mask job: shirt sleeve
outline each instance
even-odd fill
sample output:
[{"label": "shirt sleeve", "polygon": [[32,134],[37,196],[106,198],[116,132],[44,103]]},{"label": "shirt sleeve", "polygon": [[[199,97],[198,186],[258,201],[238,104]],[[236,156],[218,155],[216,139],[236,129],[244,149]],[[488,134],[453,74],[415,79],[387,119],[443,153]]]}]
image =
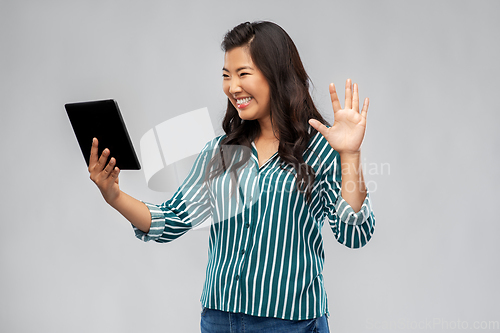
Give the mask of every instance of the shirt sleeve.
[{"label": "shirt sleeve", "polygon": [[368,191],[360,210],[355,213],[351,206],[341,197],[341,174],[340,157],[335,150],[332,163],[328,163],[328,166],[322,176],[321,183],[322,197],[324,208],[324,218],[326,218],[338,242],[350,248],[359,248],[364,246],[371,238],[374,232],[375,224],[375,217],[371,208],[370,197]]},{"label": "shirt sleeve", "polygon": [[159,205],[144,202],[151,214],[151,226],[148,234],[142,231],[132,225],[135,233],[136,237],[144,241],[169,242],[181,236],[194,227],[198,225],[208,218],[211,214],[210,196],[204,181],[206,168],[213,155],[213,141],[207,143],[195,161],[187,177],[175,193],[171,199]]}]

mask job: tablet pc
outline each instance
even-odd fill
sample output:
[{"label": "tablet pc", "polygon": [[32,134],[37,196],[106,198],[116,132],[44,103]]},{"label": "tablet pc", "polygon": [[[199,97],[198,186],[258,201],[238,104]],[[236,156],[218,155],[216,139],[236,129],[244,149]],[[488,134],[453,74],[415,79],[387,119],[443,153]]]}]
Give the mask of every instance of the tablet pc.
[{"label": "tablet pc", "polygon": [[121,114],[115,100],[109,100],[91,101],[65,104],[65,108],[83,155],[88,167],[89,163],[92,140],[96,136],[99,144],[98,153],[100,157],[103,151],[106,147],[111,151],[107,161],[113,156],[116,160],[116,166],[122,170],[138,170],[141,168]]}]

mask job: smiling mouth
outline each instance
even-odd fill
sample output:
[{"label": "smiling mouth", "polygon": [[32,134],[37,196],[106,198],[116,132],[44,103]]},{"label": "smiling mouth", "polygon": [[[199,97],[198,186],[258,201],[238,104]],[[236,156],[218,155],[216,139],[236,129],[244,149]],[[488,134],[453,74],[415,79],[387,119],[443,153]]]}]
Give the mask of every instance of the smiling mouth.
[{"label": "smiling mouth", "polygon": [[250,104],[250,101],[254,98],[250,97],[246,97],[248,98],[236,99],[237,108],[238,107],[239,109],[244,108]]}]

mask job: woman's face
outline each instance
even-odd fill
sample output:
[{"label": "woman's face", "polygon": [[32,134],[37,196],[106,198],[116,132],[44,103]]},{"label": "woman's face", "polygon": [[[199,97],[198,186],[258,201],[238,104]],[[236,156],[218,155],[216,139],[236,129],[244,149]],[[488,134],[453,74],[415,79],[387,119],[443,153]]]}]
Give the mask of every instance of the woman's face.
[{"label": "woman's face", "polygon": [[249,53],[248,47],[237,47],[225,53],[223,72],[223,90],[231,102],[238,112],[241,119],[248,120],[257,120],[260,122],[270,122],[269,111],[270,113],[270,90],[268,82],[260,70],[254,64]]}]

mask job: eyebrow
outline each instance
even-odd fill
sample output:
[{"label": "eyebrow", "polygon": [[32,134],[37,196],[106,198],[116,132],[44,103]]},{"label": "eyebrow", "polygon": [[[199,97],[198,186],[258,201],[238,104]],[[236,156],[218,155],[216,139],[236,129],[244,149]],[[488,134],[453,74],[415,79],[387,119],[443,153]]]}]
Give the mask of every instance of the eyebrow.
[{"label": "eyebrow", "polygon": [[[244,66],[239,68],[236,71],[236,72],[246,69],[254,70],[255,69],[249,66]],[[222,70],[225,71],[229,72],[229,70],[224,67],[223,66]]]}]

